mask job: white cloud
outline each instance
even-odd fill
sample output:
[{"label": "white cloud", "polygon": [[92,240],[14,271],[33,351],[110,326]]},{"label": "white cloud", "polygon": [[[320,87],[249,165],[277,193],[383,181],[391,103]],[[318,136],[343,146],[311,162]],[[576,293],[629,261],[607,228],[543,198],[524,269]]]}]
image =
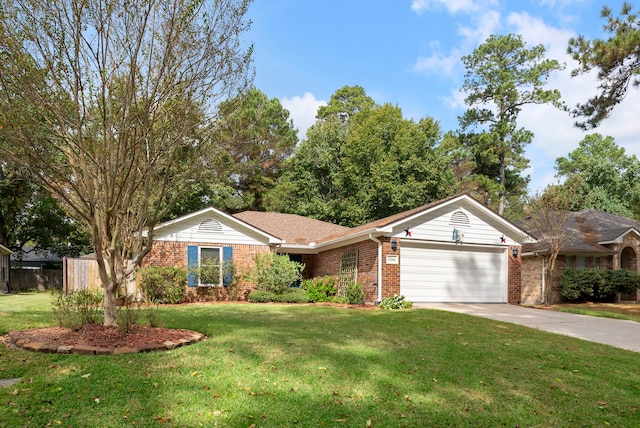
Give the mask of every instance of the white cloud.
[{"label": "white cloud", "polygon": [[437,6],[444,6],[451,15],[459,12],[464,13],[473,13],[490,5],[495,5],[497,0],[414,0],[411,6],[412,10],[420,14],[425,11]]},{"label": "white cloud", "polygon": [[556,59],[564,61],[568,60],[567,48],[569,39],[575,36],[575,32],[568,30],[555,28],[548,25],[540,19],[533,17],[526,13],[511,13],[507,19],[507,23],[515,34],[520,34],[529,48],[535,45],[541,44],[545,46],[547,58]]},{"label": "white cloud", "polygon": [[299,139],[303,139],[305,137],[307,129],[315,123],[315,117],[319,107],[328,104],[323,100],[317,100],[312,93],[307,92],[302,96],[295,96],[291,98],[284,97],[280,100],[283,107],[290,112],[290,116],[293,121],[294,125],[298,130],[298,135]]},{"label": "white cloud", "polygon": [[494,10],[488,10],[473,18],[474,27],[460,26],[459,30],[459,34],[463,36],[465,50],[472,50],[487,39],[491,35],[496,33],[501,27],[501,16],[499,12]]},{"label": "white cloud", "polygon": [[431,56],[427,57],[419,57],[411,69],[412,72],[421,73],[436,72],[441,75],[449,76],[453,75],[454,70],[457,64],[459,64],[460,53],[455,49],[448,55],[446,55],[439,50],[439,43],[435,42],[431,44],[433,52]]}]

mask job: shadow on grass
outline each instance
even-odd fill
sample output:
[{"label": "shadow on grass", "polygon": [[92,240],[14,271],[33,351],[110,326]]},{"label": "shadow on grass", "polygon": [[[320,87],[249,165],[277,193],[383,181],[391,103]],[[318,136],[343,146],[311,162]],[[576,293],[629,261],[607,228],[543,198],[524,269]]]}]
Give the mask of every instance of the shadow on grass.
[{"label": "shadow on grass", "polygon": [[195,330],[208,335],[208,340],[174,351],[104,357],[91,357],[36,354],[23,351],[1,351],[9,361],[7,375],[24,378],[17,395],[0,390],[0,400],[10,410],[0,415],[0,425],[125,426],[294,426],[521,426],[638,425],[640,417],[637,407],[640,375],[628,367],[638,366],[637,354],[516,326],[458,314],[428,310],[393,311],[344,309],[325,306],[248,305],[191,305],[160,308],[165,327]]}]

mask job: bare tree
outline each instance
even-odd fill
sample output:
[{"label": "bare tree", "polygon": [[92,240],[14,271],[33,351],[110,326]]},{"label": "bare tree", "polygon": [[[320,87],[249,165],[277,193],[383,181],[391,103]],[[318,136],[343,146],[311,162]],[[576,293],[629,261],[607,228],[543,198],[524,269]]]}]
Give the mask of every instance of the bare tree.
[{"label": "bare tree", "polygon": [[546,305],[551,304],[552,290],[552,282],[558,256],[560,252],[572,237],[566,228],[570,212],[568,208],[571,198],[566,194],[561,194],[555,186],[549,186],[542,195],[534,196],[528,206],[528,215],[524,226],[537,240],[536,249],[548,258],[544,271],[545,292],[543,297]]},{"label": "bare tree", "polygon": [[64,0],[52,2],[37,0],[0,0],[0,137],[7,142],[1,154],[31,168],[43,185],[90,229],[104,291],[104,325],[116,325],[116,292],[152,247],[154,227],[186,183],[199,173],[203,153],[210,149],[203,135],[216,115],[214,107],[222,100],[239,94],[252,83],[251,46],[244,46],[240,37],[250,24],[244,17],[252,0],[94,0]]}]

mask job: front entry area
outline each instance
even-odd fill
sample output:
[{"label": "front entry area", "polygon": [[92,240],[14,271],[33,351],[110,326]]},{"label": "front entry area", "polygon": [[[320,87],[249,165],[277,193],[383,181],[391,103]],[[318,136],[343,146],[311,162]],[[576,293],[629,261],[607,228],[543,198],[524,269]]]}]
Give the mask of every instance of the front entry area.
[{"label": "front entry area", "polygon": [[479,303],[507,303],[507,251],[504,247],[458,246],[428,243],[403,242],[400,260],[400,290],[407,300],[414,302]]}]

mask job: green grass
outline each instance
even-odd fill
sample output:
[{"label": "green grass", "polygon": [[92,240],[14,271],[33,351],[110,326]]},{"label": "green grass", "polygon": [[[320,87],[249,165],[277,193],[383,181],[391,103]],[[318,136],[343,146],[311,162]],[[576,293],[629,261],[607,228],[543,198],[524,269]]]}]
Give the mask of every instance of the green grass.
[{"label": "green grass", "polygon": [[[42,354],[0,347],[0,378],[23,378],[19,384],[0,389],[0,426],[43,426],[104,427],[122,426],[163,427],[317,427],[534,426],[551,427],[596,426],[640,426],[640,354],[504,323],[447,312],[422,309],[398,311],[366,310],[313,306],[241,304],[166,306],[159,310],[165,326],[191,329],[208,335],[207,341],[166,352],[112,356],[86,356]],[[0,296],[0,334],[14,328],[43,326],[53,322],[47,298],[37,294],[17,297]]]},{"label": "green grass", "polygon": [[562,312],[578,314],[600,317],[616,319],[635,321],[636,322],[640,322],[640,316],[634,315],[630,315],[623,313],[609,311],[603,310],[595,310],[575,308],[566,308],[559,310]]}]

